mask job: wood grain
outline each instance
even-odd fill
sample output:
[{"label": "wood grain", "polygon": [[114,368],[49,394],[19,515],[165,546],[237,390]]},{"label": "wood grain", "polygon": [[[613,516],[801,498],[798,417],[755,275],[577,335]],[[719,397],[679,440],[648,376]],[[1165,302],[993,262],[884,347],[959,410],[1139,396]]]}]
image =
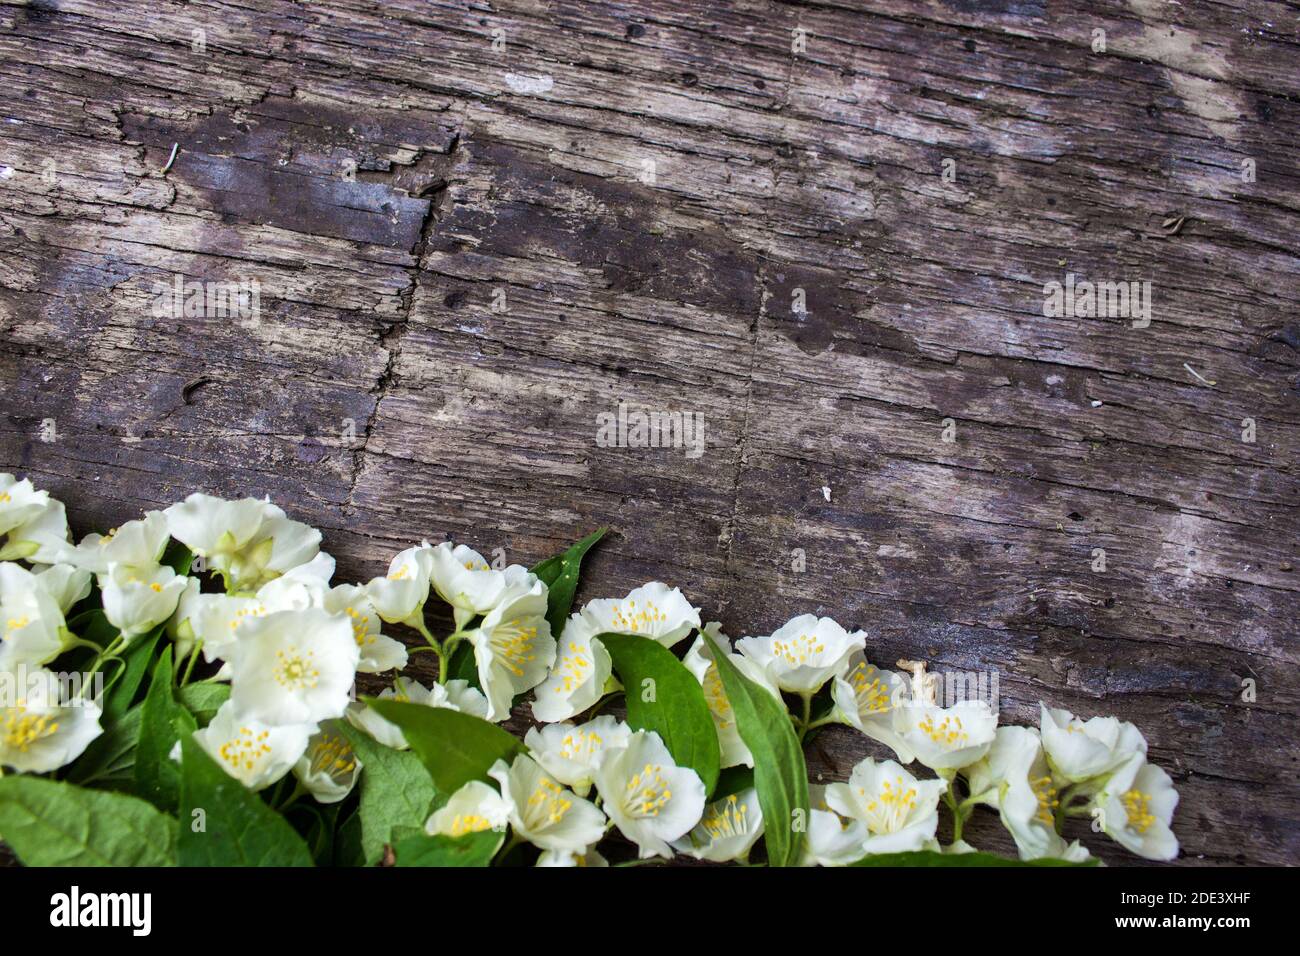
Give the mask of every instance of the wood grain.
[{"label": "wood grain", "polygon": [[[323,530],[345,578],[365,578],[418,538],[455,538],[530,564],[604,523],[615,531],[592,557],[579,599],[620,593],[656,577],[679,585],[731,634],[766,633],[797,612],[816,611],[868,630],[873,660],[926,656],[936,669],[998,671],[1003,720],[1034,722],[1039,701],[1137,721],[1183,796],[1176,823],[1186,863],[1300,863],[1297,439],[1300,435],[1300,275],[1293,247],[1300,199],[1300,74],[1296,7],[1272,2],[861,0],[838,2],[302,2],[56,2],[0,4],[0,383],[0,468],[28,475],[66,501],[77,533],[105,527],[192,491],[266,495]],[[595,418],[619,405],[705,414],[707,450],[598,447]],[[1151,282],[1153,319],[1043,317],[1043,285],[1071,273],[1096,280]],[[259,282],[262,311],[255,326],[214,318],[154,318],[151,289],[175,279]],[[840,779],[868,749],[859,736],[834,728],[811,746],[815,772]],[[968,834],[977,846],[1010,847],[987,815]],[[1091,843],[1111,863],[1128,859],[1098,837]]]}]

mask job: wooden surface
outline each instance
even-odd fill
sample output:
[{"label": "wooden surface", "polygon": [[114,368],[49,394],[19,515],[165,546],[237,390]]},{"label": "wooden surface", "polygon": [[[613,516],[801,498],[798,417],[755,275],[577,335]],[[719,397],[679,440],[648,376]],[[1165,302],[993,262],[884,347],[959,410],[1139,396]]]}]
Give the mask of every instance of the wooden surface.
[{"label": "wooden surface", "polygon": [[[737,637],[811,610],[868,630],[871,658],[928,657],[938,669],[998,671],[1003,720],[1036,723],[1039,698],[1087,715],[1111,712],[1137,722],[1183,795],[1175,825],[1187,863],[1300,863],[1296,440],[1300,437],[1300,275],[1293,252],[1300,195],[1300,74],[1296,6],[1270,2],[855,0],[797,3],[586,2],[84,2],[0,5],[0,383],[0,468],[25,474],[66,501],[78,535],[192,492],[265,495],[323,530],[344,578],[372,577],[401,546],[449,536],[529,564],[603,523],[615,530],[591,561],[580,599],[620,593],[650,578],[672,581]],[[1071,273],[1096,280],[1150,280],[1154,305],[1147,329],[1120,318],[1044,318],[1043,285]],[[597,447],[595,420],[618,405],[704,413],[707,449]],[[187,279],[260,282],[261,322],[152,316],[152,284]],[[817,772],[841,778],[868,747],[849,730],[831,729],[810,748]],[[1005,851],[1008,841],[984,814],[971,842]],[[1128,859],[1099,836],[1091,842],[1111,862]]]}]

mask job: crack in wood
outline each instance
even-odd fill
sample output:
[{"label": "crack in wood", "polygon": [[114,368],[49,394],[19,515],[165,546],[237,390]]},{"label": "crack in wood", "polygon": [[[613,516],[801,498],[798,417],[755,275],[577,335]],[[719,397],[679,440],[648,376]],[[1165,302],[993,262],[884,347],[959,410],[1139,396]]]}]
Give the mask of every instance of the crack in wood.
[{"label": "crack in wood", "polygon": [[435,226],[442,217],[442,204],[447,196],[448,184],[444,172],[453,162],[461,137],[459,130],[452,137],[438,165],[420,171],[414,185],[406,187],[408,194],[421,197],[428,204],[413,251],[409,285],[400,295],[400,305],[396,318],[379,334],[379,343],[387,355],[382,372],[371,392],[375,397],[373,407],[365,422],[359,445],[353,453],[353,469],[348,491],[346,511],[352,511],[357,484],[363,472],[367,449],[384,400],[396,380],[403,339],[409,328],[413,301],[419,289],[424,257]]}]

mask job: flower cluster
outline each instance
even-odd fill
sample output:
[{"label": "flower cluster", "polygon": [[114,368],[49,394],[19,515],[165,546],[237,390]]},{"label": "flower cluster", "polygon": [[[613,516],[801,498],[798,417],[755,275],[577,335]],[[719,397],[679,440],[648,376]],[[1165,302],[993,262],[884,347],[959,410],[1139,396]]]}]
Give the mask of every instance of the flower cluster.
[{"label": "flower cluster", "polygon": [[[746,861],[762,836],[778,827],[797,836],[794,863],[843,866],[880,854],[974,852],[961,834],[976,806],[992,808],[1025,860],[1088,861],[1088,849],[1061,836],[1066,819],[1082,815],[1135,855],[1165,861],[1179,852],[1170,824],[1178,798],[1167,773],[1146,761],[1147,742],[1134,726],[1111,717],[1086,719],[1042,705],[1040,727],[999,726],[997,711],[982,699],[942,704],[923,663],[899,662],[900,671],[878,669],[866,659],[866,633],[848,630],[829,618],[801,614],[769,635],[730,640],[677,590],[657,581],[571,609],[581,556],[597,536],[536,567],[494,566],[465,545],[423,543],[396,554],[384,576],[357,584],[331,584],[335,561],[320,549],[322,535],[264,499],[225,500],[201,494],[73,544],[62,503],[8,474],[0,476],[0,676],[11,693],[0,704],[0,766],[24,774],[49,774],[76,762],[106,729],[104,671],[144,673],[169,646],[173,663],[166,697],[200,685],[213,688],[217,705],[171,737],[173,759],[183,760],[182,738],[190,737],[219,768],[255,793],[289,781],[263,797],[280,810],[304,796],[318,804],[355,804],[364,743],[424,763],[437,781],[438,748],[420,747],[409,705],[455,712],[485,728],[522,713],[534,719],[519,746],[490,758],[409,822],[431,840],[463,841],[488,832],[501,835],[488,854],[504,860],[521,843],[539,866],[606,865],[602,842],[616,830],[642,860],[684,854],[705,861]],[[847,726],[882,746],[892,759],[864,758],[844,782],[810,786],[801,756],[769,773],[774,738],[800,742],[830,724]],[[680,681],[670,708],[650,695],[627,701],[626,720],[598,710],[642,689],[624,685],[627,648],[656,675]],[[427,686],[401,672],[418,651],[435,655],[438,679]],[[358,674],[391,676],[376,697],[356,699]],[[442,607],[454,628],[439,639],[427,624],[431,602]],[[64,655],[82,679],[76,687],[47,668]],[[952,842],[937,842],[940,803],[952,813]],[[112,720],[143,695],[133,684]],[[777,728],[753,717],[760,708],[779,715]],[[778,806],[792,806],[791,819],[764,819]]]}]

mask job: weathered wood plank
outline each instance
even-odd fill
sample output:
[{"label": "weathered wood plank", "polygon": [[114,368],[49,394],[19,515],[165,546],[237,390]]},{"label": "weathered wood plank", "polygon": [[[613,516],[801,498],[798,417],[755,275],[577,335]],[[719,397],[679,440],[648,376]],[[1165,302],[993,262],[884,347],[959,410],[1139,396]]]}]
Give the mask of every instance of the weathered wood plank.
[{"label": "weathered wood plank", "polygon": [[[1300,347],[1294,238],[1300,199],[1300,66],[1295,9],[1281,3],[975,3],[947,0],[695,4],[510,0],[488,8],[421,0],[158,4],[0,3],[0,383],[0,468],[24,472],[66,500],[81,533],[192,491],[266,494],[324,530],[344,576],[365,577],[412,540],[452,536],[532,562],[601,523],[615,531],[590,562],[585,597],[620,592],[651,577],[674,581],[734,634],[765,632],[795,613],[815,609],[869,630],[875,660],[928,656],[939,668],[998,671],[1004,719],[1033,722],[1037,699],[1138,721],[1184,796],[1176,826],[1188,862],[1300,862],[1297,531]],[[705,451],[597,446],[595,416],[619,405],[705,413]],[[1151,282],[1151,320],[1043,315],[1043,285],[1067,276]],[[154,285],[176,279],[259,282],[258,321],[153,315]],[[814,743],[813,769],[830,779],[868,751],[861,738],[832,729]],[[1005,850],[1007,840],[986,820],[971,840]],[[1241,701],[1244,679],[1258,681],[1258,701]]]}]

